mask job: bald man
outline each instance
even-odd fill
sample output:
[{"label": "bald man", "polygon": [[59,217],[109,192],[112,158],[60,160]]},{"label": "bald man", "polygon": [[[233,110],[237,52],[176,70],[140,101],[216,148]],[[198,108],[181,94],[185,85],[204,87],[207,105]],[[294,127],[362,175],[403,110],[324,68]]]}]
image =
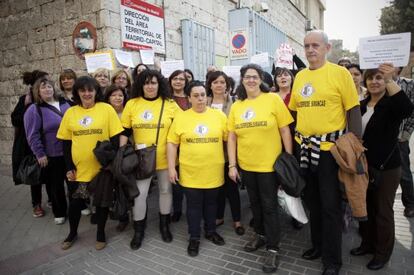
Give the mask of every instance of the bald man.
[{"label": "bald man", "polygon": [[301,71],[296,76],[289,106],[291,110],[296,112],[297,121],[295,138],[297,142],[297,148],[300,153],[300,166],[307,183],[304,191],[305,201],[310,211],[311,238],[313,247],[305,252],[302,257],[308,260],[313,260],[321,257],[324,268],[323,274],[338,274],[342,263],[341,255],[342,229],[342,212],[341,208],[342,198],[340,183],[338,179],[338,166],[329,150],[334,143],[346,130],[353,132],[359,137],[361,136],[361,116],[359,106],[358,94],[350,74],[347,69],[327,61],[326,57],[331,47],[327,35],[322,31],[317,30],[309,32],[305,37],[304,44],[306,57],[310,67]]}]

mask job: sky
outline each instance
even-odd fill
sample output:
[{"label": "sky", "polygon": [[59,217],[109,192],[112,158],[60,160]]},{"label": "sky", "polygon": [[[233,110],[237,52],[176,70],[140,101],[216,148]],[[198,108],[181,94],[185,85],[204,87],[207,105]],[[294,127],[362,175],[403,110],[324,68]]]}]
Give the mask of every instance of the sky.
[{"label": "sky", "polygon": [[379,35],[380,27],[379,19],[381,14],[381,8],[389,5],[390,0],[348,0],[344,1],[340,0],[327,0],[324,20],[324,29],[328,35],[329,39],[343,39],[343,48],[354,51],[358,48],[359,38]]}]

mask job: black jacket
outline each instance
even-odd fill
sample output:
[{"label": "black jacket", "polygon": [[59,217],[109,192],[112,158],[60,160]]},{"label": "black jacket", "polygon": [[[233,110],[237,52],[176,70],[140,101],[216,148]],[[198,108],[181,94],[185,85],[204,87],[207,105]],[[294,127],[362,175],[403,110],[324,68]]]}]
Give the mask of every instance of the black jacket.
[{"label": "black jacket", "polygon": [[[393,96],[384,95],[374,107],[374,112],[371,117],[366,126],[363,138],[363,144],[367,149],[366,153],[368,164],[378,169],[385,161],[392,151],[393,152],[389,160],[386,164],[384,170],[391,169],[398,167],[401,163],[399,151],[396,147],[398,141],[399,127],[403,119],[410,116],[414,108],[412,103],[402,90]],[[367,105],[371,97],[369,96],[360,102],[361,111],[361,115],[365,114],[367,110]]]}]

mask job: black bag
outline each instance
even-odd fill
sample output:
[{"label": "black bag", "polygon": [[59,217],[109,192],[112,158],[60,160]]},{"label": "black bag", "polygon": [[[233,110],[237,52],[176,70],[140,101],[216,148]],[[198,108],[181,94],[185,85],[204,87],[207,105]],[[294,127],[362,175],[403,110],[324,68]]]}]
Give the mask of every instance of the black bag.
[{"label": "black bag", "polygon": [[300,168],[299,164],[297,160],[293,155],[284,152],[279,155],[274,165],[274,169],[279,182],[280,182],[281,186],[285,192],[289,195],[293,197],[300,197],[302,191],[306,184],[305,180],[304,180],[300,174]]},{"label": "black bag", "polygon": [[21,183],[28,185],[37,185],[41,183],[40,181],[41,169],[36,157],[32,154],[24,157],[20,164],[17,172],[16,177]]},{"label": "black bag", "polygon": [[370,189],[374,189],[378,188],[379,184],[381,184],[381,183],[383,179],[383,173],[385,166],[388,162],[398,145],[398,143],[396,143],[396,144],[390,153],[387,157],[385,161],[381,164],[379,169],[376,168],[372,166],[369,166],[368,169],[369,181],[368,188]]},{"label": "black bag", "polygon": [[136,153],[138,157],[138,167],[136,177],[136,179],[140,180],[145,179],[150,177],[155,173],[156,169],[156,151],[159,135],[160,125],[164,107],[165,100],[162,100],[162,104],[158,122],[157,129],[156,139],[154,144],[148,147],[136,150]]}]

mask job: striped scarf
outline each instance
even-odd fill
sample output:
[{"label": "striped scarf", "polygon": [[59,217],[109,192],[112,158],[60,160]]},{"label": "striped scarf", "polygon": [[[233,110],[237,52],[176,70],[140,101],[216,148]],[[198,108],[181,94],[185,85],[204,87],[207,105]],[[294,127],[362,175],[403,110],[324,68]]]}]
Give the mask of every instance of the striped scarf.
[{"label": "striped scarf", "polygon": [[339,130],[334,132],[322,135],[303,136],[302,134],[295,130],[295,135],[301,140],[300,151],[300,167],[306,169],[310,168],[315,168],[319,165],[320,152],[320,148],[321,142],[335,142],[339,137],[345,133],[345,129]]}]

